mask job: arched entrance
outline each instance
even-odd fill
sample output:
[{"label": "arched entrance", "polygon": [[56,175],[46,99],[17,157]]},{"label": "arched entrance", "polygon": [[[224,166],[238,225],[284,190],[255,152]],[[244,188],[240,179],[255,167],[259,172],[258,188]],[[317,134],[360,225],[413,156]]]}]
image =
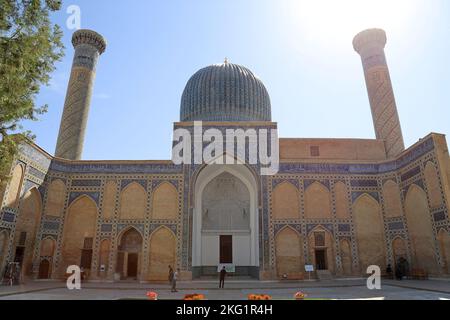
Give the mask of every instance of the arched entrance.
[{"label": "arched entrance", "polygon": [[40,225],[41,215],[41,197],[37,188],[33,188],[26,192],[21,200],[18,217],[16,223],[15,240],[15,261],[20,264],[22,272],[22,276],[28,277],[32,276],[33,269],[32,265],[34,249],[36,241],[36,236]]},{"label": "arched entrance", "polygon": [[193,256],[192,261],[194,278],[204,275],[216,275],[219,265],[229,265],[236,275],[249,275],[255,278],[259,277],[258,211],[258,190],[255,178],[251,171],[244,165],[208,165],[199,173],[195,185],[195,203],[193,223],[193,243],[192,248]]},{"label": "arched entrance", "polygon": [[8,252],[9,233],[5,230],[1,231],[0,232],[0,277],[4,276],[3,275],[4,265],[6,263]]},{"label": "arched entrance", "polygon": [[45,238],[41,243],[40,253],[40,257],[41,261],[39,267],[38,279],[50,279],[52,275],[52,263],[54,258],[54,254],[56,246],[56,243],[54,239],[50,238]]},{"label": "arched entrance", "polygon": [[50,279],[51,269],[51,265],[48,259],[43,259],[40,264],[39,267],[38,279]]},{"label": "arched entrance", "polygon": [[408,190],[405,201],[405,212],[411,245],[412,256],[411,267],[413,269],[420,269],[425,271],[430,274],[438,274],[439,270],[435,248],[435,242],[432,222],[428,205],[427,196],[424,190],[417,185],[413,184]]},{"label": "arched entrance", "polygon": [[315,266],[315,270],[321,271],[326,270],[331,271],[329,272],[334,273],[334,263],[335,259],[334,246],[334,240],[332,234],[325,228],[321,226],[318,226],[309,233],[308,238],[310,262]]},{"label": "arched entrance", "polygon": [[275,238],[275,245],[276,265],[277,277],[281,279],[285,277],[289,279],[302,279],[303,277],[304,260],[303,255],[303,243],[301,235],[296,231],[288,226],[279,231]]},{"label": "arched entrance", "polygon": [[351,245],[348,239],[342,239],[340,242],[340,249],[341,257],[342,271],[343,275],[352,275],[352,258]]},{"label": "arched entrance", "polygon": [[374,198],[367,194],[362,194],[355,202],[353,206],[353,211],[356,237],[358,246],[358,252],[360,268],[362,273],[365,274],[368,267],[372,265],[378,265],[382,271],[386,269],[385,237],[382,217],[380,207],[378,203]]},{"label": "arched entrance", "polygon": [[407,250],[406,244],[404,239],[398,237],[393,240],[392,245],[393,257],[394,267],[402,258],[407,260],[408,259]]},{"label": "arched entrance", "polygon": [[120,242],[118,249],[116,271],[116,272],[121,274],[121,279],[131,279],[135,280],[139,279],[141,268],[140,266],[142,258],[142,245],[143,239],[140,233],[134,228],[131,228],[122,234]]},{"label": "arched entrance", "polygon": [[149,270],[148,280],[155,281],[160,281],[167,280],[168,274],[168,266],[172,266],[172,268],[177,268],[176,259],[176,238],[172,231],[165,227],[161,227],[153,232],[150,238],[149,249],[149,263],[148,272]]},{"label": "arched entrance", "polygon": [[64,276],[69,265],[77,265],[83,268],[86,277],[89,278],[90,274],[93,248],[93,240],[95,236],[97,219],[97,206],[95,201],[90,197],[83,195],[75,200],[69,207],[67,216],[65,218],[65,222],[62,246],[61,251],[61,261],[59,265],[59,273]]}]

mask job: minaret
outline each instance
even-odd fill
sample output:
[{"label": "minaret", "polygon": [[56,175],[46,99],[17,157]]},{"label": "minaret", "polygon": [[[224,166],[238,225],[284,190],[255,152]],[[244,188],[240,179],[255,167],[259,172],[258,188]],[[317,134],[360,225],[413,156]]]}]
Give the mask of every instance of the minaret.
[{"label": "minaret", "polygon": [[385,56],[384,49],[387,40],[385,31],[378,29],[368,29],[357,34],[353,41],[354,50],[359,53],[361,57],[365,75],[367,89],[369,97],[375,130],[377,139],[381,139],[385,140],[386,151],[389,158],[399,155],[405,148],[398,114],[390,76]]},{"label": "minaret", "polygon": [[95,76],[96,66],[99,56],[106,50],[106,40],[99,34],[90,30],[78,30],[73,34],[72,41],[75,51],[70,78],[68,86],[55,154],[56,158],[57,157],[73,160],[80,160],[82,155],[86,127]]}]

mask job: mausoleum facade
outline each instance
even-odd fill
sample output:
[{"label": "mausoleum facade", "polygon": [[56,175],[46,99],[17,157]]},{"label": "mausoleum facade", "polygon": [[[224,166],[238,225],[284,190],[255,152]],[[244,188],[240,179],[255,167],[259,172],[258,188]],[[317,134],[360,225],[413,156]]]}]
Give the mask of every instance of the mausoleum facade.
[{"label": "mausoleum facade", "polygon": [[[258,279],[300,279],[307,277],[304,265],[313,265],[316,270],[334,277],[362,276],[369,265],[379,265],[383,273],[389,264],[394,268],[401,258],[407,260],[411,271],[420,270],[430,275],[443,277],[450,275],[450,160],[445,135],[432,133],[405,149],[384,50],[386,35],[381,29],[369,29],[355,36],[354,45],[362,60],[377,139],[344,139],[276,138],[278,167],[274,174],[261,174],[264,162],[247,162],[252,143],[245,143],[243,159],[223,151],[223,163],[197,162],[177,163],[171,159],[150,161],[90,161],[81,159],[84,136],[97,63],[107,44],[102,36],[90,30],[78,30],[73,37],[75,55],[55,155],[51,155],[32,142],[23,143],[17,157],[11,165],[11,178],[4,190],[0,190],[0,270],[2,274],[10,261],[19,262],[24,279],[63,279],[70,264],[82,267],[88,279],[111,281],[134,279],[141,281],[162,281],[167,279],[169,265],[181,269],[181,279],[194,279],[217,274],[218,265],[227,265],[238,276],[248,276]],[[174,130],[181,129],[193,134],[193,142],[197,141],[196,127],[201,121],[201,134],[208,132],[224,133],[228,130],[276,131],[277,123],[272,121],[270,97],[262,81],[246,68],[227,61],[199,70],[188,82],[181,99],[180,121],[174,124]],[[257,151],[261,149],[261,140],[256,140]]]}]

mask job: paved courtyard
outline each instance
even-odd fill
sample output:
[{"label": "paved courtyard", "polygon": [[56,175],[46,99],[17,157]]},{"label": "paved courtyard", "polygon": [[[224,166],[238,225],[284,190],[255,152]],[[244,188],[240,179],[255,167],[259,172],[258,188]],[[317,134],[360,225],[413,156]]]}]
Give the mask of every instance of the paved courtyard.
[{"label": "paved courtyard", "polygon": [[114,283],[84,283],[81,290],[69,291],[62,282],[31,282],[21,286],[13,287],[0,286],[0,300],[107,300],[130,299],[145,299],[146,291],[154,291],[158,293],[160,299],[182,299],[185,294],[194,293],[201,293],[211,300],[245,300],[250,293],[269,294],[275,299],[292,299],[295,292],[301,290],[307,294],[310,299],[363,299],[386,300],[445,300],[450,299],[450,280],[435,280],[421,281],[407,280],[403,281],[383,280],[381,290],[368,290],[363,279],[358,280],[348,280],[289,282],[263,281],[227,281],[225,289],[217,289],[217,281],[192,281],[179,283],[179,292],[171,293],[168,284]]}]

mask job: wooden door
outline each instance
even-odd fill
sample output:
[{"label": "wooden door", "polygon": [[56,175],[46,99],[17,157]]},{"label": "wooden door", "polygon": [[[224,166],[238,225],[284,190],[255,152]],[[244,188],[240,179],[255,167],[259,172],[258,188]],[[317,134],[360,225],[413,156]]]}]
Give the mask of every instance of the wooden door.
[{"label": "wooden door", "polygon": [[137,278],[138,268],[138,254],[136,253],[130,253],[128,254],[127,271],[127,277]]},{"label": "wooden door", "polygon": [[224,236],[220,236],[220,263],[223,264],[232,264],[233,262],[233,253],[232,240],[232,236],[230,235],[222,235]]}]

